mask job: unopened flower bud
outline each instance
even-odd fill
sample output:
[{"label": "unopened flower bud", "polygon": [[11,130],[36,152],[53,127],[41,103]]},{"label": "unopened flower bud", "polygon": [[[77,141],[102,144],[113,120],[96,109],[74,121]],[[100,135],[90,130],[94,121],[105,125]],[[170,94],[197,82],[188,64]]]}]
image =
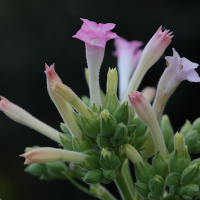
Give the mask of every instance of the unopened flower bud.
[{"label": "unopened flower bud", "polygon": [[188,120],[186,120],[185,124],[182,126],[179,132],[184,133],[182,134],[186,135],[186,133],[192,130],[192,126],[190,121]]},{"label": "unopened flower bud", "polygon": [[162,177],[158,175],[156,175],[153,177],[154,178],[150,180],[148,184],[150,191],[157,195],[158,196],[162,196],[164,193],[164,189],[165,185],[164,181]]},{"label": "unopened flower bud", "polygon": [[148,200],[160,200],[158,199],[160,198],[153,193],[151,191],[148,195]]},{"label": "unopened flower bud", "polygon": [[117,121],[117,123],[121,123],[121,122],[125,124],[126,125],[128,124],[129,120],[129,111],[128,102],[125,102],[119,106],[115,111],[113,114],[113,115]]},{"label": "unopened flower bud", "polygon": [[86,149],[90,149],[94,148],[92,141],[90,139],[83,135],[81,140],[75,139],[77,138],[72,138],[72,145],[74,150],[78,152],[82,152],[88,150]]},{"label": "unopened flower bud", "polygon": [[191,165],[184,169],[184,170],[181,175],[181,182],[184,186],[185,185],[192,183],[198,179],[200,171],[199,164],[195,164]]},{"label": "unopened flower bud", "polygon": [[110,144],[110,139],[106,136],[104,136],[100,134],[97,136],[97,144],[102,148],[106,148],[110,147],[108,148],[112,147],[111,142]]},{"label": "unopened flower bud", "polygon": [[180,187],[179,192],[180,195],[188,195],[189,197],[193,197],[193,195],[197,194],[199,192],[199,188],[198,185],[194,184],[188,184],[190,185],[182,186]]},{"label": "unopened flower bud", "polygon": [[107,180],[114,180],[116,176],[115,170],[104,170],[103,173],[104,178]]},{"label": "unopened flower bud", "polygon": [[74,150],[73,147],[72,142],[73,138],[70,136],[66,134],[63,134],[63,136],[60,136],[61,142],[64,148],[67,150],[73,151]]},{"label": "unopened flower bud", "polygon": [[48,162],[44,165],[46,165],[46,169],[49,175],[50,173],[51,177],[59,179],[63,179],[66,177],[62,174],[65,173],[66,173],[68,169],[67,168],[67,167],[64,162],[60,161],[55,161],[51,162]]},{"label": "unopened flower bud", "polygon": [[101,120],[100,118],[101,122],[100,120],[100,126],[102,134],[106,136],[110,136],[109,137],[113,135],[114,130],[117,124],[116,119],[108,112],[109,111],[105,109],[101,112],[100,116]]},{"label": "unopened flower bud", "polygon": [[198,118],[193,122],[192,127],[193,130],[197,130],[199,135],[200,133],[200,117]]},{"label": "unopened flower bud", "polygon": [[99,169],[96,169],[89,171],[84,178],[83,181],[90,184],[95,184],[100,183],[103,179],[104,178],[103,175],[103,171]]},{"label": "unopened flower bud", "polygon": [[161,122],[161,129],[163,136],[166,146],[168,146],[170,139],[173,137],[174,133],[173,129],[168,116],[167,115],[163,115]]},{"label": "unopened flower bud", "polygon": [[180,174],[178,173],[173,173],[169,174],[169,175],[166,180],[166,182],[167,186],[171,187],[174,186],[176,187],[180,185]]},{"label": "unopened flower bud", "polygon": [[101,154],[101,156],[99,162],[104,169],[108,170],[112,169],[111,170],[115,169],[114,170],[118,168],[120,165],[121,164],[119,159],[114,153],[114,152],[109,151],[105,149],[102,149]]},{"label": "unopened flower bud", "polygon": [[127,137],[128,130],[125,124],[121,123],[117,124],[117,125],[114,132],[114,138],[118,140],[119,140],[125,137],[126,135]]},{"label": "unopened flower bud", "polygon": [[188,132],[187,133],[185,136],[185,144],[187,145],[189,152],[194,146],[195,148],[195,146],[197,143],[199,139],[199,136],[197,131],[196,130],[192,130]]},{"label": "unopened flower bud", "polygon": [[190,156],[186,150],[185,150],[180,158],[178,156],[178,151],[176,150],[170,155],[169,164],[169,171],[172,173],[179,173],[181,174],[185,168],[189,166],[191,160]]},{"label": "unopened flower bud", "polygon": [[101,130],[100,129],[100,119],[99,115],[91,111],[90,113],[92,114],[93,119],[91,119],[81,116],[81,120],[82,124],[84,130],[87,134],[88,135],[93,138],[96,138],[98,134],[99,134]]},{"label": "unopened flower bud", "polygon": [[152,165],[154,168],[157,174],[163,177],[167,175],[168,173],[168,160],[164,159],[160,154],[161,153],[157,152],[152,161]]},{"label": "unopened flower bud", "polygon": [[136,125],[136,129],[134,133],[135,137],[136,138],[141,136],[145,136],[144,135],[147,129],[147,126],[139,117],[135,119],[134,120],[132,123],[132,125]]},{"label": "unopened flower bud", "polygon": [[83,164],[80,165],[79,163],[79,165],[89,171],[93,170],[94,169],[100,169],[101,167],[99,163],[100,153],[99,151],[93,149],[89,149],[83,152],[83,153],[87,155],[88,155],[88,156],[83,163]]},{"label": "unopened flower bud", "polygon": [[148,195],[150,191],[147,184],[142,183],[138,182],[136,184],[135,182],[135,187],[139,195],[143,197],[148,197]]},{"label": "unopened flower bud", "polygon": [[177,132],[174,137],[174,149],[177,150],[178,154],[178,158],[181,158],[182,155],[185,150],[185,141],[183,133],[179,133]]}]

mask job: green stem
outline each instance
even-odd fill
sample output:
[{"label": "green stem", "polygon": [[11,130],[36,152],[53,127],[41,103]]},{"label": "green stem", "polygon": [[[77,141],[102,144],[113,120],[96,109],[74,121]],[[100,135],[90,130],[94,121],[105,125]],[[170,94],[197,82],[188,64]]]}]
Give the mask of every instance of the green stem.
[{"label": "green stem", "polygon": [[127,158],[124,162],[122,170],[123,174],[128,186],[130,191],[131,191],[133,197],[134,195],[134,187],[131,174],[129,165],[129,161]]},{"label": "green stem", "polygon": [[127,184],[127,183],[124,178],[122,171],[122,167],[121,166],[116,177],[115,182],[116,186],[117,186],[123,200],[133,200],[134,198]]}]

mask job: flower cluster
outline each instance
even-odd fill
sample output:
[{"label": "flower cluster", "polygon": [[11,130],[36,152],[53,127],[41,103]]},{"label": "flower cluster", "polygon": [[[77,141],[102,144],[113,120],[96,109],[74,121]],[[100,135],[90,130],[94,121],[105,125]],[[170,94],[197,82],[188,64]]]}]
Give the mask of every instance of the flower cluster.
[{"label": "flower cluster", "polygon": [[[192,125],[188,119],[181,129],[175,135],[168,116],[162,114],[167,101],[182,81],[187,80],[191,82],[200,82],[200,78],[195,70],[199,65],[185,58],[181,58],[173,48],[173,56],[165,56],[167,66],[159,81],[157,89],[149,87],[145,88],[142,92],[136,91],[145,74],[157,61],[171,42],[173,35],[169,30],[162,31],[162,25],[156,32],[143,49],[141,49],[143,42],[134,40],[129,42],[111,31],[116,25],[111,23],[99,24],[82,18],[83,23],[82,27],[73,37],[82,40],[85,44],[88,69],[85,69],[85,76],[90,90],[90,98],[85,96],[81,99],[67,86],[63,84],[55,70],[55,64],[49,66],[45,64],[46,69],[47,87],[49,95],[63,119],[61,126],[62,133],[40,121],[18,106],[12,103],[4,97],[1,97],[0,108],[6,115],[15,121],[35,129],[58,143],[60,148],[34,147],[27,147],[24,154],[20,155],[26,159],[24,164],[29,164],[25,171],[37,176],[44,180],[61,179],[67,179],[77,186],[81,190],[98,198],[108,200],[115,200],[114,196],[104,187],[99,183],[108,184],[114,180],[123,200],[143,199],[147,200],[172,199],[183,199],[187,200],[200,199],[200,158],[191,162],[190,153],[200,153],[200,118],[196,119]],[[103,60],[106,42],[113,38],[116,51],[112,54],[118,58],[117,65],[118,70],[109,68],[107,79],[107,87],[105,95],[99,85],[99,72]],[[137,182],[133,185],[130,174],[128,159],[133,162]],[[81,179],[86,183],[90,185],[90,189],[85,188],[76,182],[76,178]],[[119,100],[117,96],[118,73],[119,71]],[[148,158],[154,156],[151,164],[147,163]],[[152,107],[150,103],[156,96]],[[167,185],[169,192],[165,190]]]}]

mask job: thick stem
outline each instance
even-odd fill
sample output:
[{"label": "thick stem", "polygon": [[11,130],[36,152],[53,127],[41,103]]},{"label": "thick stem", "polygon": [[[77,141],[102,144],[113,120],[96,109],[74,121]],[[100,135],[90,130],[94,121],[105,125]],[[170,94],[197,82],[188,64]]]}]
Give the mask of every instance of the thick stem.
[{"label": "thick stem", "polygon": [[129,165],[129,161],[127,158],[124,162],[122,170],[124,177],[131,192],[134,197],[134,187],[132,178]]},{"label": "thick stem", "polygon": [[129,188],[125,179],[124,178],[122,171],[122,167],[121,166],[116,177],[115,182],[116,185],[120,193],[123,200],[134,200],[134,198]]}]

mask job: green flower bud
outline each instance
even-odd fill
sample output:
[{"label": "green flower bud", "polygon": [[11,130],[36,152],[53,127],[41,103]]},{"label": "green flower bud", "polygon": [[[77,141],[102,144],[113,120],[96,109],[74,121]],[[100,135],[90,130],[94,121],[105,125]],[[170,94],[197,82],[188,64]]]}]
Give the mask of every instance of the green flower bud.
[{"label": "green flower bud", "polygon": [[170,153],[174,151],[174,137],[172,137],[169,142],[168,146],[167,146],[169,153]]},{"label": "green flower bud", "polygon": [[148,184],[150,191],[157,195],[158,196],[163,196],[165,187],[165,185],[164,181],[162,177],[158,175],[155,175],[153,179],[150,179],[149,183]]},{"label": "green flower bud", "polygon": [[132,123],[134,119],[135,112],[132,106],[129,106],[129,124],[133,124]]},{"label": "green flower bud", "polygon": [[119,125],[118,123],[114,132],[114,138],[118,140],[119,140],[125,137],[126,135],[127,137],[128,130],[125,124],[121,123],[119,123]]},{"label": "green flower bud", "polygon": [[180,158],[185,150],[185,141],[183,133],[179,133],[177,132],[174,136],[174,149],[176,149],[178,153],[178,158]]},{"label": "green flower bud", "polygon": [[72,141],[73,149],[78,152],[82,152],[88,150],[86,149],[90,149],[94,148],[92,141],[90,139],[83,135],[81,140],[75,139],[77,138],[72,138]]},{"label": "green flower bud", "polygon": [[196,164],[200,164],[200,158],[193,160],[190,165]]},{"label": "green flower bud", "polygon": [[100,183],[103,179],[104,178],[103,175],[103,171],[99,169],[96,169],[89,171],[84,178],[83,181],[90,184],[95,184]]},{"label": "green flower bud", "polygon": [[89,155],[89,157],[87,157],[85,162],[81,165],[80,163],[79,166],[89,171],[94,170],[92,169],[97,169],[101,168],[100,164],[99,163],[100,156],[100,152],[96,150],[92,149],[89,149],[81,153]]},{"label": "green flower bud", "polygon": [[102,109],[107,109],[112,115],[115,111],[119,106],[119,101],[116,94],[114,94],[106,93],[106,96],[103,103]]},{"label": "green flower bud", "polygon": [[181,182],[184,186],[185,185],[192,183],[198,179],[199,177],[200,170],[199,165],[200,164],[194,164],[189,166],[185,169],[184,170],[181,175]]},{"label": "green flower bud", "polygon": [[101,119],[100,126],[102,134],[109,137],[113,135],[114,130],[117,124],[116,119],[111,115],[110,114],[108,111],[109,110],[103,110],[100,115]]},{"label": "green flower bud", "polygon": [[169,171],[172,173],[179,173],[181,174],[184,169],[189,166],[191,160],[190,156],[186,150],[184,152],[181,157],[182,158],[178,158],[178,153],[176,149],[170,156],[169,163]]},{"label": "green flower bud", "polygon": [[161,131],[163,135],[163,137],[166,145],[167,147],[169,143],[171,138],[173,137],[174,133],[173,129],[168,116],[167,115],[163,115],[161,122]]},{"label": "green flower bud", "polygon": [[185,142],[188,147],[188,151],[189,150],[194,147],[197,143],[199,139],[199,136],[197,131],[196,130],[192,130],[188,132],[185,136]]},{"label": "green flower bud", "polygon": [[179,132],[184,134],[185,136],[186,134],[186,133],[192,130],[192,126],[190,121],[188,120],[186,120],[185,124],[182,126]]},{"label": "green flower bud", "polygon": [[82,124],[84,130],[87,134],[88,135],[93,138],[96,138],[99,133],[101,132],[100,127],[100,119],[99,115],[93,112],[88,109],[90,112],[93,118],[91,119],[81,116],[81,120]]},{"label": "green flower bud", "polygon": [[119,106],[115,111],[113,114],[113,115],[117,121],[117,123],[121,123],[121,122],[125,124],[126,125],[128,124],[129,120],[129,111],[128,102],[125,102]]},{"label": "green flower bud", "polygon": [[136,184],[135,182],[135,187],[139,195],[143,197],[148,197],[148,195],[150,191],[147,184],[137,182]]},{"label": "green flower bud", "polygon": [[168,160],[166,160],[160,155],[159,150],[154,157],[152,161],[152,165],[154,168],[157,174],[163,177],[167,175],[168,173]]},{"label": "green flower bud", "polygon": [[90,102],[90,98],[88,96],[84,95],[80,97],[82,98],[81,99],[86,106],[89,107],[91,103]]},{"label": "green flower bud", "polygon": [[178,173],[173,173],[169,174],[169,175],[166,180],[166,184],[170,187],[174,186],[177,187],[180,185],[180,174]]},{"label": "green flower bud", "polygon": [[149,163],[144,160],[138,164],[135,165],[135,173],[137,178],[141,183],[145,183],[148,184],[149,180],[153,178],[156,174],[155,170],[154,169]]},{"label": "green flower bud", "polygon": [[128,132],[128,136],[130,136],[133,140],[135,138],[135,134],[134,133],[136,129],[137,125],[129,125],[127,126]]},{"label": "green flower bud", "polygon": [[61,142],[64,148],[67,150],[73,151],[72,140],[73,138],[67,134],[63,134],[63,136],[60,135]]},{"label": "green flower bud", "polygon": [[115,170],[104,170],[103,173],[104,178],[107,180],[112,180],[116,178],[116,175]]},{"label": "green flower bud", "polygon": [[144,136],[145,133],[147,129],[147,125],[139,118],[136,118],[132,123],[132,124],[137,125],[136,129],[134,133],[135,134],[135,138],[142,136]]},{"label": "green flower bud", "polygon": [[151,200],[159,200],[159,197],[158,197],[154,194],[150,192],[148,195],[148,199]]},{"label": "green flower bud", "polygon": [[107,170],[111,169],[112,171],[112,169],[116,170],[120,165],[121,164],[119,159],[114,153],[114,152],[109,151],[105,149],[102,149],[101,154],[101,156],[99,162],[103,168]]},{"label": "green flower bud", "polygon": [[180,187],[179,192],[180,195],[187,195],[191,197],[199,192],[199,189],[198,185],[194,184],[188,184],[190,185],[182,186]]},{"label": "green flower bud", "polygon": [[112,146],[112,145],[109,138],[105,136],[102,136],[100,133],[97,137],[97,144],[102,148],[109,148],[107,147],[111,148]]},{"label": "green flower bud", "polygon": [[68,135],[71,136],[71,134],[68,128],[64,123],[60,123],[60,127],[63,132]]},{"label": "green flower bud", "polygon": [[46,167],[44,163],[35,163],[31,164],[26,167],[24,171],[29,173],[35,176],[40,176],[44,174],[47,174],[46,169]]},{"label": "green flower bud", "polygon": [[200,135],[200,117],[198,118],[193,122],[192,127],[193,130],[197,130],[199,135]]},{"label": "green flower bud", "polygon": [[138,152],[141,148],[141,146],[142,148],[147,138],[147,136],[139,136],[141,137],[137,137],[134,142],[134,146],[136,150],[137,148]]},{"label": "green flower bud", "polygon": [[64,162],[62,161],[52,161],[54,162],[49,162],[45,163],[47,172],[51,175],[51,177],[59,179],[63,179],[67,178],[63,175],[63,171],[65,174],[68,170],[68,169]]}]

